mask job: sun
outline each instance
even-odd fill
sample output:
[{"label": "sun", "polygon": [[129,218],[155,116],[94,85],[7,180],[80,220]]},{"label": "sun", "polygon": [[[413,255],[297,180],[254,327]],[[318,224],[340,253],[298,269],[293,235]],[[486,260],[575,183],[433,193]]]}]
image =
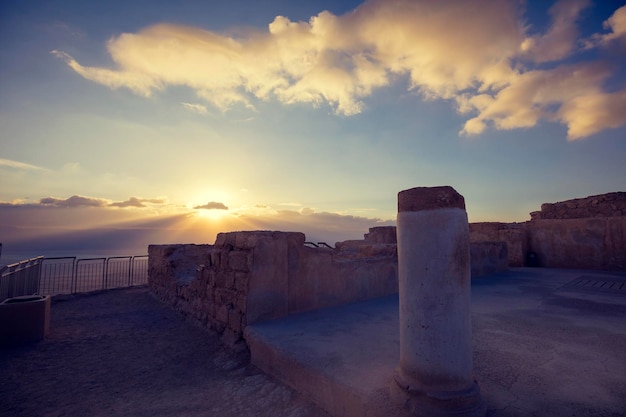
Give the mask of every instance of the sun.
[{"label": "sun", "polygon": [[213,209],[205,208],[197,208],[193,210],[195,215],[204,219],[212,220],[214,221],[221,220],[228,216],[229,213],[227,209],[223,209],[211,208]]}]

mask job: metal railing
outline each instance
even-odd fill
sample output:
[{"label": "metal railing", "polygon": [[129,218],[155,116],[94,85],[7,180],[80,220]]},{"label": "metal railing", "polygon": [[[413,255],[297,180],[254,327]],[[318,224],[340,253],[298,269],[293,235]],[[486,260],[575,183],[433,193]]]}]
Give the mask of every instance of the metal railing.
[{"label": "metal railing", "polygon": [[26,295],[33,295],[38,293],[40,279],[41,267],[44,258],[42,256],[25,260],[5,266],[0,269],[0,302],[8,298]]},{"label": "metal railing", "polygon": [[22,295],[40,294],[45,295],[70,294],[117,288],[121,288],[148,284],[148,254],[139,256],[123,256],[95,258],[57,257],[46,258],[42,257],[35,258],[8,265],[0,270],[0,302],[7,298]]}]

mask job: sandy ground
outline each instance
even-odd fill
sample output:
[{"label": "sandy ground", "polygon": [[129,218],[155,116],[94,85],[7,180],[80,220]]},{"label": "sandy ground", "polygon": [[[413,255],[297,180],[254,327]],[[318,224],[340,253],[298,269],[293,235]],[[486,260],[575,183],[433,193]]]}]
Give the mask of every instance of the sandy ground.
[{"label": "sandy ground", "polygon": [[283,416],[298,417],[329,416],[304,397],[253,367],[245,354],[236,354],[224,348],[216,335],[193,325],[152,297],[146,287],[121,290],[112,290],[92,295],[71,296],[53,301],[51,309],[50,336],[45,341],[26,346],[0,349],[0,416],[23,417],[82,416],[134,416],[138,417],[195,416]]}]

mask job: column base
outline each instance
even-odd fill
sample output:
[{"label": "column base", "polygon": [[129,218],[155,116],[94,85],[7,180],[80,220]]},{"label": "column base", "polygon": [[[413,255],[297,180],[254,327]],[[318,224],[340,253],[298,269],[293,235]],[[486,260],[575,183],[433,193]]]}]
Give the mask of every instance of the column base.
[{"label": "column base", "polygon": [[420,391],[412,387],[401,379],[399,372],[396,371],[390,389],[390,395],[393,400],[402,405],[404,409],[408,411],[413,415],[419,417],[451,417],[455,416],[474,417],[484,417],[486,413],[486,404],[480,394],[480,389],[475,380],[471,387],[466,390],[458,391],[442,391],[434,392]]}]

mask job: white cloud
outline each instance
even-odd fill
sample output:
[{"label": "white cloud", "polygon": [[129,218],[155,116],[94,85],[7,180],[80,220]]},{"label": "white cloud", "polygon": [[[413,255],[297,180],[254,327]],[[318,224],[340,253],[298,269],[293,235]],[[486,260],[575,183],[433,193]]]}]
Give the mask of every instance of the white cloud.
[{"label": "white cloud", "polygon": [[531,36],[525,39],[521,46],[524,56],[529,58],[537,62],[544,62],[560,60],[566,57],[574,51],[578,39],[579,33],[577,25],[577,20],[580,14],[583,10],[591,5],[590,0],[561,0],[553,5],[549,11],[552,21],[549,29],[545,34]]},{"label": "white cloud", "polygon": [[0,158],[0,166],[21,170],[36,171],[48,171],[48,169],[46,168],[30,164],[13,160],[6,159]]},{"label": "white cloud", "polygon": [[461,107],[472,107],[480,114],[467,121],[462,132],[466,134],[480,134],[491,124],[498,129],[513,129],[533,126],[541,120],[560,121],[568,126],[568,138],[572,140],[583,138],[606,128],[616,127],[626,122],[626,103],[624,99],[626,92],[616,93],[603,93],[600,86],[602,82],[610,73],[609,69],[601,64],[592,63],[557,67],[551,70],[536,70],[520,74],[507,86],[492,96],[466,96],[459,98],[462,102]]},{"label": "white cloud", "polygon": [[[588,62],[565,65],[564,59],[577,53],[580,43],[577,22],[589,0],[559,1],[550,10],[551,24],[544,34],[533,34],[530,27],[525,27],[519,2],[511,0],[444,1],[370,0],[346,15],[337,16],[325,11],[304,22],[295,22],[283,16],[277,16],[265,31],[251,31],[237,38],[205,30],[177,25],[159,24],[135,33],[125,33],[111,39],[106,46],[117,69],[83,66],[65,52],[52,51],[83,77],[113,88],[127,88],[139,95],[149,96],[169,86],[185,86],[194,90],[199,98],[223,111],[239,104],[253,110],[257,100],[277,100],[286,104],[307,103],[313,106],[330,105],[337,114],[349,116],[364,111],[367,97],[377,90],[408,76],[409,87],[428,99],[447,99],[457,103],[459,111],[469,117],[461,133],[479,134],[489,127],[504,129],[531,127],[543,119],[566,124],[569,139],[577,139],[626,123],[626,117],[611,109],[607,116],[604,112],[610,104],[621,104],[624,91],[604,91],[603,84],[611,74],[607,66]],[[626,35],[626,10],[623,6],[605,24],[612,32],[594,37],[594,45],[610,46],[611,41]],[[207,108],[201,104],[182,103],[189,110],[204,114]],[[551,69],[533,68],[533,64],[551,62]],[[584,122],[578,118],[584,113]]]},{"label": "white cloud", "polygon": [[185,102],[181,102],[182,106],[186,109],[192,112],[202,115],[207,115],[208,113],[207,107],[203,105],[199,104],[194,104]]}]

